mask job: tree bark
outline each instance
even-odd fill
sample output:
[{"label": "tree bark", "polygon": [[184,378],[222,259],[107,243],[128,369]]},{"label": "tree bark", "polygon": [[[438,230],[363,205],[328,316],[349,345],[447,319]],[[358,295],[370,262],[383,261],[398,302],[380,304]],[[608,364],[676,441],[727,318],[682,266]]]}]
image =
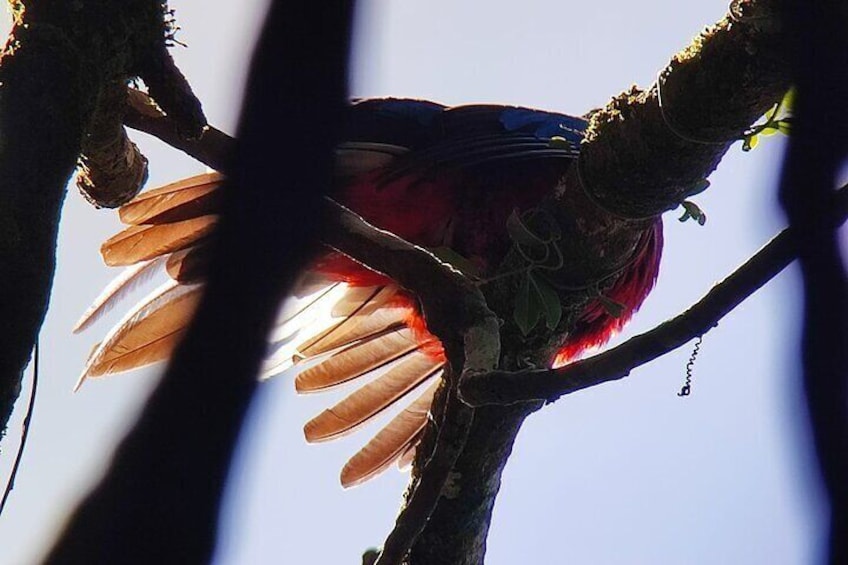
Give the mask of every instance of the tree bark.
[{"label": "tree bark", "polygon": [[[167,563],[208,563],[215,549],[220,501],[236,441],[257,382],[256,375],[266,350],[266,339],[282,299],[317,243],[322,195],[331,181],[333,151],[346,97],[347,54],[352,4],[346,0],[323,2],[279,0],[273,4],[253,61],[239,127],[242,151],[235,157],[233,174],[224,187],[225,200],[202,302],[163,378],[137,422],[118,449],[107,475],[76,511],[46,562],[60,564]],[[282,154],[266,141],[283,129],[299,141]],[[299,220],[278,221],[294,208],[300,211]],[[315,128],[314,115],[326,118],[327,127]],[[279,166],[290,172],[280,190]]]},{"label": "tree bark", "polygon": [[[26,0],[14,4],[15,24],[0,58],[0,245],[0,351],[0,430],[4,431],[19,391],[22,375],[46,312],[55,264],[55,250],[60,210],[66,185],[89,135],[93,116],[106,116],[108,112],[96,112],[110,97],[104,93],[135,76],[149,75],[149,68],[167,67],[165,5],[157,0],[57,2]],[[170,93],[165,109],[182,109],[173,113],[185,131],[199,131],[205,123],[200,106],[189,90]],[[100,123],[97,131],[121,131],[113,116],[112,125]],[[137,170],[128,177],[130,185],[141,182],[144,175]],[[138,186],[127,189],[125,181],[119,189],[131,194]],[[123,177],[119,166],[113,172]]]},{"label": "tree bark", "polygon": [[[64,196],[64,187],[76,164],[84,119],[85,97],[79,85],[80,62],[61,38],[37,28],[17,29],[14,38],[20,43],[14,51],[8,46],[0,62],[0,132],[3,140],[0,145],[0,293],[0,349],[0,430],[4,431],[21,388],[21,379],[46,311],[55,265],[55,249],[60,210]],[[54,81],[67,86],[63,89],[43,88]]]},{"label": "tree bark", "polygon": [[[611,275],[628,260],[639,237],[656,215],[679,205],[717,166],[726,151],[758,117],[779,101],[788,88],[790,76],[784,36],[774,10],[776,1],[741,2],[736,19],[727,16],[674,58],[656,85],[644,92],[633,89],[615,98],[608,106],[592,115],[588,137],[582,146],[578,166],[572,167],[556,196],[544,205],[563,229],[566,268],[560,271],[565,283],[597,281]],[[455,468],[457,479],[449,495],[441,497],[428,524],[413,546],[408,560],[411,565],[478,564],[484,561],[486,536],[505,463],[521,424],[541,403],[501,407],[491,406],[475,410],[474,424]],[[528,354],[527,341],[506,323],[502,332],[502,368],[513,371]],[[501,318],[509,317],[518,283],[507,281],[485,292],[490,306]],[[540,336],[533,344],[538,362],[547,362],[559,344]],[[590,297],[586,291],[560,293],[561,301],[577,313]],[[574,317],[565,314],[557,333],[565,336]],[[664,101],[661,109],[659,103],[660,89]]]}]

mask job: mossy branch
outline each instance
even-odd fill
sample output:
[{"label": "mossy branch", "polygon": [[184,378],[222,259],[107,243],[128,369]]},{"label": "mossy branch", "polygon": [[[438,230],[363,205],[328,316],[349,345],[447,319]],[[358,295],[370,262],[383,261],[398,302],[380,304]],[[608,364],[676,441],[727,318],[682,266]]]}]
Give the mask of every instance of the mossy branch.
[{"label": "mossy branch", "polygon": [[0,429],[4,430],[20,388],[21,377],[46,312],[55,264],[56,234],[65,187],[81,155],[85,152],[86,186],[92,185],[94,197],[99,205],[115,205],[136,192],[145,176],[144,160],[126,139],[121,125],[123,86],[131,77],[141,77],[149,84],[181,85],[180,89],[161,88],[165,109],[183,122],[182,131],[196,132],[206,126],[198,103],[180,78],[167,53],[167,7],[159,0],[44,2],[22,0],[13,3],[14,26],[0,57],[0,230],[0,317],[4,322],[0,331]]}]

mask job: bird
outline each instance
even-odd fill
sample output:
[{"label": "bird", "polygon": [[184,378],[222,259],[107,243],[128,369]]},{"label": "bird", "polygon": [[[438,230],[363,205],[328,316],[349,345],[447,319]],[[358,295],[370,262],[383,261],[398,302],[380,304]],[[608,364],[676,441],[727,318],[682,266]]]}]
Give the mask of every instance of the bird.
[{"label": "bird", "polygon": [[[577,160],[588,123],[586,118],[522,107],[490,104],[448,106],[424,100],[400,98],[356,99],[349,104],[335,156],[331,197],[372,224],[429,250],[472,277],[492,276],[516,241],[514,229],[554,189]],[[428,329],[414,296],[390,279],[334,251],[325,248],[313,259],[283,307],[273,331],[261,377],[266,378],[296,367],[295,386],[299,393],[321,392],[350,382],[358,387],[334,406],[320,413],[303,427],[307,442],[322,442],[346,435],[401,402],[408,403],[344,465],[339,479],[345,488],[363,483],[394,464],[409,465],[429,417],[429,410],[447,360],[440,342]],[[141,193],[118,210],[125,229],[103,242],[101,253],[106,265],[125,268],[103,291],[73,329],[82,332],[157,273],[167,272],[167,280],[135,304],[91,351],[76,388],[89,378],[126,371],[167,359],[184,332],[201,295],[211,239],[221,205],[223,174],[211,171]],[[548,364],[561,364],[606,341],[628,321],[655,284],[662,247],[662,224],[658,218],[649,223],[632,257],[602,296],[587,303]],[[621,312],[610,312],[609,303],[619,305]]]}]

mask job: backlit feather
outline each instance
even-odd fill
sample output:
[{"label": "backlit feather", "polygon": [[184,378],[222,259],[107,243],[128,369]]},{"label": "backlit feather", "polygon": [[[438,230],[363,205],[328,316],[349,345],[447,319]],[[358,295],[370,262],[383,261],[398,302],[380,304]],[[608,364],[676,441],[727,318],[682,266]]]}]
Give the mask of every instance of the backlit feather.
[{"label": "backlit feather", "polygon": [[175,342],[172,335],[182,330],[189,322],[201,295],[201,286],[185,286],[169,281],[154,291],[124,318],[104,339],[98,348],[90,357],[76,388],[80,386],[84,378],[125,371],[164,359],[170,354]]},{"label": "backlit feather", "polygon": [[402,328],[354,345],[335,354],[317,365],[302,372],[297,376],[295,382],[297,391],[302,393],[323,390],[361,376],[409,353],[419,347],[410,328]]},{"label": "backlit feather", "polygon": [[101,247],[101,253],[106,264],[112,266],[124,266],[183,249],[190,246],[210,233],[216,224],[218,217],[213,214],[167,224],[131,226],[106,241]]},{"label": "backlit feather", "polygon": [[305,425],[304,430],[307,441],[314,442],[330,440],[345,434],[349,433],[384,410],[440,371],[444,361],[434,359],[423,352],[414,352],[406,357],[403,361],[378,378],[362,387],[331,408],[324,411]]},{"label": "backlit feather", "polygon": [[315,338],[306,342],[298,348],[298,356],[304,358],[313,357],[361,340],[370,338],[385,332],[386,330],[399,328],[403,323],[407,313],[405,309],[392,307],[388,302],[396,293],[397,287],[393,285],[381,289],[358,307],[346,312],[340,312],[339,304],[334,308],[332,313],[334,317],[344,316],[342,320]]},{"label": "backlit feather", "polygon": [[218,189],[225,178],[220,173],[208,173],[188,178],[163,187],[142,193],[119,209],[119,215],[122,222],[132,225],[170,223],[217,212],[220,206],[220,198],[222,194]]},{"label": "backlit feather", "polygon": [[401,457],[417,439],[428,420],[429,409],[440,382],[438,380],[429,386],[423,394],[394,418],[372,439],[345,464],[340,476],[342,486],[346,488],[361,484],[385,469]]},{"label": "backlit feather", "polygon": [[73,333],[79,333],[88,327],[107,313],[120,301],[150,279],[165,259],[158,258],[137,264],[127,268],[106,287],[81,317],[73,328]]}]

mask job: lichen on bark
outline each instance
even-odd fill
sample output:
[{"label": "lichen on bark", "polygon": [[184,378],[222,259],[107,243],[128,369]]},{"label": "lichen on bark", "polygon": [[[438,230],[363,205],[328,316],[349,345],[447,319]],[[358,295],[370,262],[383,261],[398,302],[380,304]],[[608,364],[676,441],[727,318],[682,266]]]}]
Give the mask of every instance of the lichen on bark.
[{"label": "lichen on bark", "polygon": [[[15,23],[0,58],[0,266],[0,316],[4,321],[0,333],[0,428],[4,430],[21,387],[22,371],[27,364],[47,307],[55,263],[55,250],[59,216],[66,185],[86,141],[95,140],[98,147],[114,146],[105,137],[121,134],[120,113],[97,112],[98,104],[111,100],[115,87],[139,75],[149,83],[182,86],[177,92],[160,89],[168,103],[163,104],[182,120],[184,131],[197,133],[206,125],[199,104],[167,55],[167,5],[157,0],[58,2],[23,0],[10,3]],[[124,161],[137,167],[128,175],[129,183],[119,183],[125,198],[145,179],[137,158]],[[107,190],[103,202],[116,200]],[[106,115],[113,117],[92,122],[92,117]],[[118,166],[110,172],[124,175]],[[117,147],[132,149],[118,140]]]}]

